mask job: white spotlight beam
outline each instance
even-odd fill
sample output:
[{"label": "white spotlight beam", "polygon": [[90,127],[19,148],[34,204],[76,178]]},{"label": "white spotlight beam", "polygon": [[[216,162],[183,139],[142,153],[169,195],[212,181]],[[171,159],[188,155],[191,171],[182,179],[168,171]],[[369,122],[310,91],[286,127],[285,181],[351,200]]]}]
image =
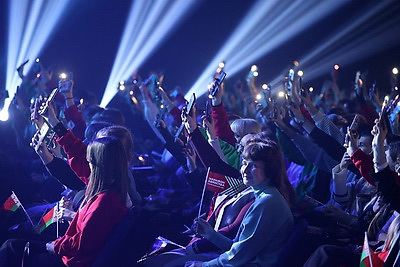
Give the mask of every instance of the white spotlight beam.
[{"label": "white spotlight beam", "polygon": [[117,86],[119,81],[126,80],[136,70],[140,67],[143,63],[170,34],[190,11],[201,1],[191,0],[159,1],[140,0],[134,2],[131,8],[127,23],[111,73],[100,105],[104,107],[108,104],[117,92]]},{"label": "white spotlight beam", "polygon": [[[377,53],[383,50],[397,45],[400,41],[400,35],[393,35],[393,31],[389,27],[395,27],[399,24],[400,20],[399,19],[383,24],[375,30],[371,31],[366,35],[356,39],[354,43],[351,43],[345,46],[326,57],[321,59],[305,69],[305,80],[311,80],[327,73],[327,70],[331,69],[334,64],[339,62],[341,67],[348,65],[356,61],[367,57]],[[388,42],[382,42],[382,40],[391,40]]]},{"label": "white spotlight beam", "polygon": [[322,53],[323,53],[332,46],[337,44],[340,40],[344,38],[348,35],[355,31],[365,23],[367,23],[371,18],[375,18],[377,14],[381,13],[383,9],[390,5],[390,1],[383,1],[378,3],[375,7],[365,12],[361,13],[360,17],[359,17],[353,22],[344,29],[339,32],[335,34],[328,40],[323,43],[323,44],[316,48],[312,49],[312,51],[303,58],[302,57],[299,61],[301,65],[306,65],[313,61]]},{"label": "white spotlight beam", "polygon": [[33,64],[33,60],[38,56],[55,28],[67,6],[74,2],[70,0],[53,0],[43,1],[17,0],[19,1],[9,0],[9,21],[8,34],[7,57],[6,83],[5,87],[8,91],[10,98],[6,100],[3,108],[3,112],[7,111],[13,97],[16,91],[17,86],[20,82],[16,68],[27,59],[32,60],[25,66],[25,72],[29,71]]},{"label": "white spotlight beam", "polygon": [[[339,63],[342,67],[350,64],[357,60],[370,56],[378,52],[395,45],[400,36],[394,33],[393,29],[395,29],[400,21],[399,17],[394,16],[390,16],[391,10],[383,11],[391,4],[390,1],[377,2],[377,4],[368,10],[362,10],[356,20],[334,34],[317,47],[313,47],[310,52],[299,60],[300,68],[305,71],[304,81],[310,80],[318,77],[326,73],[334,64]],[[282,77],[279,76],[269,83],[273,88],[280,87],[282,82]],[[383,18],[392,18],[382,24],[380,21]],[[367,34],[362,32],[368,29]],[[280,73],[284,73],[288,70],[284,70]],[[377,42],[372,41],[377,39]]]},{"label": "white spotlight beam", "polygon": [[[242,69],[249,66],[255,60],[271,51],[288,40],[289,40],[316,22],[346,3],[346,1],[321,1],[315,0],[311,1],[295,1],[289,5],[282,5],[282,2],[266,1],[259,0],[246,16],[232,36],[220,50],[220,51],[213,59],[200,77],[194,84],[186,95],[187,96],[194,92],[198,95],[204,94],[206,86],[210,82],[211,76],[219,61],[226,61],[226,71],[229,75],[233,75]],[[246,29],[246,31],[241,30]]]}]

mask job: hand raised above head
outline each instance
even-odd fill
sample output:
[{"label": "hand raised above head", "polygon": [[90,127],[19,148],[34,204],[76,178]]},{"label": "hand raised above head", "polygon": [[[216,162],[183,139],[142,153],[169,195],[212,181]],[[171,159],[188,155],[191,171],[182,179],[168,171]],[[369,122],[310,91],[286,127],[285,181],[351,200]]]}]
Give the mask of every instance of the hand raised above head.
[{"label": "hand raised above head", "polygon": [[53,127],[59,123],[60,122],[57,117],[53,104],[50,101],[48,104],[47,112],[41,114],[46,121]]},{"label": "hand raised above head", "polygon": [[191,133],[197,128],[197,124],[196,119],[194,114],[196,113],[195,111],[195,107],[193,107],[191,114],[187,114],[187,110],[186,107],[184,107],[181,114],[182,122],[183,123],[185,124],[185,127],[189,133]]}]

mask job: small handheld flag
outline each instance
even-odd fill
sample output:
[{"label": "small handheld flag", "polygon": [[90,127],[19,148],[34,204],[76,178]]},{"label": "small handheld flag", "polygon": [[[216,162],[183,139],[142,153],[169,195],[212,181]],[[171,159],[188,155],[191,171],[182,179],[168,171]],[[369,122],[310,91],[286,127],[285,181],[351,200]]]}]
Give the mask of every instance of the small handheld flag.
[{"label": "small handheld flag", "polygon": [[7,199],[1,208],[1,209],[15,212],[20,206],[21,208],[21,203],[18,199],[14,192],[12,192],[11,196]]},{"label": "small handheld flag", "polygon": [[55,222],[56,222],[56,218],[55,220],[56,214],[57,206],[55,206],[45,214],[40,221],[39,226],[39,231],[40,233],[50,225]]},{"label": "small handheld flag", "polygon": [[379,267],[383,266],[383,262],[382,261],[374,252],[369,246],[367,234],[365,231],[365,235],[363,247],[360,262],[360,267]]},{"label": "small handheld flag", "polygon": [[206,188],[207,190],[226,195],[231,196],[233,196],[244,190],[246,187],[242,181],[242,180],[234,178],[217,173],[210,170],[207,174],[206,181]]}]

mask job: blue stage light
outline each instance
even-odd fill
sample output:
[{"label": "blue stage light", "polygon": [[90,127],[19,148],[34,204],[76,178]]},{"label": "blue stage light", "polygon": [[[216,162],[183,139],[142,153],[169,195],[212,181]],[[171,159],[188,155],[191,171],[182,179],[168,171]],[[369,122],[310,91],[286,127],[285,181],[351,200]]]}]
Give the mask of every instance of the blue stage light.
[{"label": "blue stage light", "polygon": [[[343,67],[364,58],[396,45],[400,42],[400,35],[395,31],[400,21],[400,16],[393,16],[394,10],[390,8],[392,1],[378,1],[374,6],[360,7],[359,14],[355,20],[340,29],[315,47],[311,47],[310,52],[299,59],[300,66],[306,74],[304,78],[305,81],[317,78],[327,73],[332,66],[338,63]],[[283,70],[281,75],[270,82],[273,88],[279,88],[282,83],[282,77],[287,70]],[[386,22],[381,22],[383,18]]]},{"label": "blue stage light", "polygon": [[[16,70],[19,65],[27,59],[36,59],[41,52],[47,41],[59,22],[67,7],[71,7],[75,0],[49,0],[45,1],[37,0],[9,0],[8,40],[7,45],[7,58],[6,81],[5,87],[8,92],[10,97],[5,100],[4,106],[0,113],[1,120],[7,120],[8,109],[12,99],[20,82],[20,79]],[[28,72],[35,62],[32,60],[25,66],[25,71]]]},{"label": "blue stage light", "polygon": [[190,0],[158,1],[160,0],[142,0],[133,2],[127,22],[111,72],[100,106],[105,107],[111,100],[117,92],[118,82],[129,78],[134,71],[141,67],[143,63],[155,50],[171,33],[179,24],[183,22],[185,17],[202,1]]},{"label": "blue stage light", "polygon": [[213,71],[219,62],[223,60],[226,62],[225,72],[230,76],[247,67],[260,57],[265,55],[280,45],[294,37],[318,21],[345,4],[347,1],[320,1],[316,0],[302,1],[294,1],[289,4],[284,1],[272,0],[268,1],[260,0],[255,3],[236,29],[217,54],[211,61],[186,95],[188,98],[193,92],[197,95],[201,95],[207,92],[207,86],[211,81]]}]

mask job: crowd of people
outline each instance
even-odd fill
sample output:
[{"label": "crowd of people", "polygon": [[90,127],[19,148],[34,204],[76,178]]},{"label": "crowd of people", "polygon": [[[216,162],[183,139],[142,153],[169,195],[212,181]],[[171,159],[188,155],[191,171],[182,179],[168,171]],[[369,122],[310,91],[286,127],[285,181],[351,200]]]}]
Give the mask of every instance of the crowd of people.
[{"label": "crowd of people", "polygon": [[[1,209],[0,230],[0,266],[103,266],[165,266],[357,266],[362,262],[373,262],[375,266],[393,266],[399,264],[400,160],[399,95],[394,86],[386,92],[368,88],[367,78],[359,74],[352,88],[340,88],[336,75],[332,74],[319,91],[302,88],[302,77],[289,75],[283,78],[282,98],[275,89],[258,87],[254,76],[230,86],[220,81],[221,69],[216,70],[211,88],[213,92],[203,105],[193,99],[185,99],[179,89],[167,90],[161,84],[163,77],[154,73],[144,81],[135,73],[124,90],[120,90],[106,108],[101,108],[93,93],[74,91],[72,72],[60,78],[58,84],[51,70],[37,65],[25,76],[24,65],[17,69],[22,81],[12,101],[9,122],[1,126],[0,155],[1,201],[6,201],[12,191],[12,197],[21,208],[16,210]],[[213,174],[224,177],[228,190],[212,190],[209,183]],[[47,212],[54,209],[53,221],[40,228]],[[46,100],[56,86],[58,91],[53,101]],[[389,94],[384,100],[378,94]]]}]

